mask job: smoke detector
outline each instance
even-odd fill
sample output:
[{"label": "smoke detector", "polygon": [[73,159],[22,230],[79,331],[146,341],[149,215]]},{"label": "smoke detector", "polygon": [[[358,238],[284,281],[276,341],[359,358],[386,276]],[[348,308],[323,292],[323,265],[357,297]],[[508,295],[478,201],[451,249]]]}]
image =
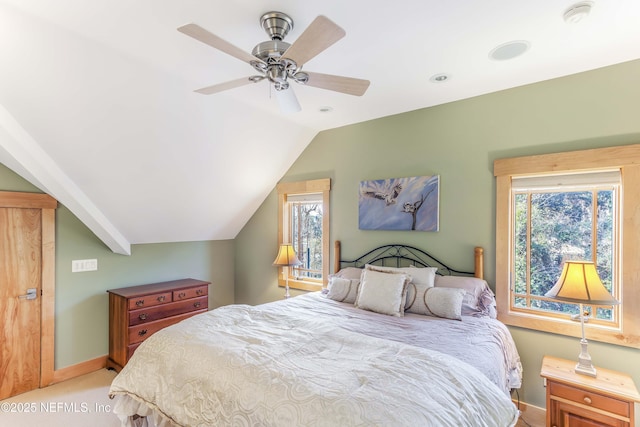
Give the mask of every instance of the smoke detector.
[{"label": "smoke detector", "polygon": [[564,20],[566,23],[573,24],[578,23],[589,15],[593,4],[592,2],[580,2],[573,5],[566,10],[563,15]]}]

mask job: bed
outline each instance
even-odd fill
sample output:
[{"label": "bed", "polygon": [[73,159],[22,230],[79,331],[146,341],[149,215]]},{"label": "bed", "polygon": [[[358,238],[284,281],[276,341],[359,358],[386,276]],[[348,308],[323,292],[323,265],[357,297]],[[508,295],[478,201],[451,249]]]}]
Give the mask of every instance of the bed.
[{"label": "bed", "polygon": [[[113,410],[125,426],[371,426],[515,426],[519,413],[510,397],[510,390],[520,387],[522,369],[515,345],[506,327],[495,318],[495,299],[482,277],[482,250],[476,250],[474,273],[454,270],[421,250],[405,245],[386,245],[348,262],[341,259],[339,241],[336,245],[335,273],[331,276],[329,289],[258,306],[230,305],[197,315],[149,336],[111,384],[110,395],[115,400]],[[384,289],[401,288],[400,295]]]}]

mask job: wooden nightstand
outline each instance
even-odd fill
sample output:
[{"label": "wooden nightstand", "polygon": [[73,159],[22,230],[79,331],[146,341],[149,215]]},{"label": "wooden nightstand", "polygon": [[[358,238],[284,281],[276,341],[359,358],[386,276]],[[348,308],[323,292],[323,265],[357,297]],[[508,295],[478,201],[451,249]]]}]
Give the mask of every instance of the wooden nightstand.
[{"label": "wooden nightstand", "polygon": [[633,381],[628,375],[618,372],[597,367],[597,378],[574,373],[576,362],[552,357],[544,356],[540,375],[546,380],[546,390],[547,426],[556,427],[582,426],[587,427],[603,426],[634,427],[634,402],[640,402],[640,395]]}]

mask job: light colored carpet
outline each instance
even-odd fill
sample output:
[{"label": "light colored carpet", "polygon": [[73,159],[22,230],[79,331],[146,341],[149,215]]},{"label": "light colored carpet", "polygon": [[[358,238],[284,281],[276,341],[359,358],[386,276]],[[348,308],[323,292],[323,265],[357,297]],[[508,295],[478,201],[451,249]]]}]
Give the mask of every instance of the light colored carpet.
[{"label": "light colored carpet", "polygon": [[120,423],[116,416],[111,413],[112,402],[108,396],[109,386],[117,373],[103,369],[98,371],[50,386],[42,389],[38,389],[0,401],[0,426],[15,427],[32,427],[36,426],[51,427],[120,427]]}]

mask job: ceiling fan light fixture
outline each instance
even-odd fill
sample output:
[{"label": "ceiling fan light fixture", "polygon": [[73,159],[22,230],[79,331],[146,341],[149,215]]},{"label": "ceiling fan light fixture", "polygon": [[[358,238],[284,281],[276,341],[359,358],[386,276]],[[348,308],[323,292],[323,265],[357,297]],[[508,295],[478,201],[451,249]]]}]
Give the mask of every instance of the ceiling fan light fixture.
[{"label": "ceiling fan light fixture", "polygon": [[356,96],[363,96],[370,84],[369,80],[312,72],[301,72],[303,66],[310,60],[344,37],[346,33],[342,28],[323,15],[318,15],[292,44],[286,43],[282,40],[293,27],[293,20],[287,15],[280,12],[267,12],[260,17],[260,24],[269,36],[270,40],[257,44],[251,53],[246,52],[225,40],[194,23],[191,23],[178,27],[178,31],[250,65],[260,74],[212,85],[196,90],[197,93],[209,95],[268,79],[277,96],[284,98],[283,111],[299,111],[300,107],[293,91],[289,86],[292,81],[313,87]]}]

